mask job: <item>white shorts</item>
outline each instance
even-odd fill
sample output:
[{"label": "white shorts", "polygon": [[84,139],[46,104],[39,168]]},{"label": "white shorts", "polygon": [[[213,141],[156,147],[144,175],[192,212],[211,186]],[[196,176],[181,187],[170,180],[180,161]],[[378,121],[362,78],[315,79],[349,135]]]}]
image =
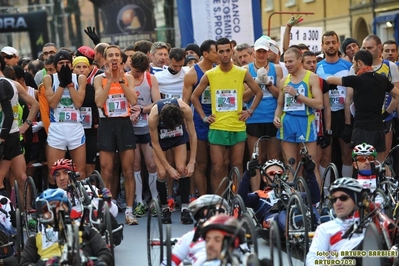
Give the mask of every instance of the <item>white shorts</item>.
[{"label": "white shorts", "polygon": [[61,150],[73,150],[85,144],[85,134],[82,123],[65,123],[51,122],[49,128],[47,142],[50,147],[55,148]]}]

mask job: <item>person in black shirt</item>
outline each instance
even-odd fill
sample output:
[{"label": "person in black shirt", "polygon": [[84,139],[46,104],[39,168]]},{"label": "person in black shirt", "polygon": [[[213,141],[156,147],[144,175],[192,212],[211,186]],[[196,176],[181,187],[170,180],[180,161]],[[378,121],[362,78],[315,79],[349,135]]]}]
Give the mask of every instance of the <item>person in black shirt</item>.
[{"label": "person in black shirt", "polygon": [[[386,76],[375,73],[372,67],[373,58],[371,53],[366,50],[360,50],[354,54],[353,67],[357,76],[337,77],[328,77],[327,82],[331,84],[340,85],[348,87],[345,103],[345,127],[343,137],[350,141],[353,146],[360,144],[364,142],[370,144],[376,148],[378,154],[377,157],[381,162],[384,150],[385,152],[384,120],[392,113],[399,103],[399,89],[392,84]],[[385,93],[389,93],[392,97],[392,101],[382,114],[382,109],[385,99]],[[351,122],[351,113],[354,108],[354,127],[352,133]]]}]

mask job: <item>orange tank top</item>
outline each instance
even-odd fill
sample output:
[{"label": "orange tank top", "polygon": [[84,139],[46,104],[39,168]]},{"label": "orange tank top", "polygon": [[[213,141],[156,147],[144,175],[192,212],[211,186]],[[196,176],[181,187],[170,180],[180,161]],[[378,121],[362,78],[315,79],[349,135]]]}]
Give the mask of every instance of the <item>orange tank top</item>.
[{"label": "orange tank top", "polygon": [[[103,106],[102,110],[104,115],[109,118],[116,117],[130,117],[130,106],[124,92],[123,88],[119,82],[112,82],[107,98]],[[102,83],[104,89],[107,83],[107,78],[103,77]],[[123,78],[127,87],[128,85],[126,77]]]}]

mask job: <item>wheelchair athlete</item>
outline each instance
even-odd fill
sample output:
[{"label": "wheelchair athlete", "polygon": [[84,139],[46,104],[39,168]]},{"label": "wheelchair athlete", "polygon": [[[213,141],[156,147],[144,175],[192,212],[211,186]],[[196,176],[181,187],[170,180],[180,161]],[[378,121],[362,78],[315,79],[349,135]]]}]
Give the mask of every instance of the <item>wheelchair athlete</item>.
[{"label": "wheelchair athlete", "polygon": [[[55,182],[58,187],[68,191],[70,182],[69,173],[75,171],[76,167],[71,160],[67,159],[58,159],[52,166],[50,170],[50,174],[54,179]],[[100,190],[93,186],[93,188],[98,190],[102,197],[108,204],[111,215],[111,219],[112,229],[122,228],[121,229],[113,233],[113,239],[116,246],[120,244],[123,238],[123,224],[118,224],[116,217],[118,213],[118,208],[114,202],[112,202],[112,196],[108,188],[104,188]],[[73,219],[77,219],[81,217],[82,213],[80,202],[79,203],[76,198],[75,201],[71,200],[72,204],[71,217]],[[93,205],[97,210],[98,204],[98,198],[92,198]],[[90,196],[92,196],[92,192],[90,188],[85,186],[86,190]]]},{"label": "wheelchair athlete", "polygon": [[[269,228],[273,220],[276,220],[281,231],[284,232],[286,224],[286,210],[283,209],[284,205],[281,198],[277,198],[271,184],[270,180],[274,180],[276,175],[282,176],[285,171],[285,166],[281,161],[274,159],[265,162],[262,168],[264,172],[269,178],[262,174],[262,179],[266,184],[265,189],[252,192],[249,191],[250,185],[250,178],[256,174],[255,169],[260,167],[256,159],[249,162],[249,167],[248,171],[245,171],[239,187],[238,193],[242,198],[246,207],[252,208],[258,221],[261,223],[263,228]],[[303,165],[307,176],[307,183],[309,188],[312,204],[317,204],[320,200],[320,190],[314,173],[315,163],[311,160],[306,160]],[[316,220],[315,223],[318,223],[320,216],[314,205],[313,208],[313,212]]]},{"label": "wheelchair athlete", "polygon": [[[360,233],[355,233],[349,238],[342,238],[343,234],[355,223],[359,222],[359,215],[357,211],[357,204],[360,199],[361,193],[363,188],[361,183],[356,179],[348,177],[343,177],[334,181],[330,188],[330,198],[337,218],[324,223],[318,226],[314,236],[306,258],[306,265],[316,265],[318,260],[325,259],[325,258],[342,259],[341,251],[361,250],[361,244],[364,238],[364,230]],[[331,254],[331,256],[318,256],[318,254]],[[332,256],[337,253],[338,257]]]},{"label": "wheelchair athlete", "polygon": [[[196,222],[196,228],[183,235],[172,249],[171,264],[173,266],[179,265],[185,260],[190,261],[192,266],[202,265],[206,259],[205,245],[205,241],[200,237],[198,228],[208,219],[213,216],[220,213],[227,213],[229,208],[227,201],[218,195],[212,194],[207,194],[201,196],[197,199],[189,204],[188,208]],[[164,259],[161,265],[167,265],[166,259]]]},{"label": "wheelchair athlete", "polygon": [[[37,210],[40,223],[40,231],[34,236],[28,238],[22,253],[20,265],[24,266],[33,265],[59,265],[60,261],[61,253],[63,249],[59,240],[58,231],[54,230],[55,226],[55,217],[58,217],[59,211],[64,210],[66,214],[70,215],[71,205],[65,190],[59,189],[46,189],[36,200]],[[80,242],[83,242],[82,249],[85,257],[81,258],[83,265],[113,265],[112,255],[110,250],[101,236],[95,229],[85,226],[82,234],[82,238]],[[97,259],[90,260],[93,257]]]},{"label": "wheelchair athlete", "polygon": [[15,250],[13,244],[14,241],[12,237],[17,234],[15,228],[16,222],[15,212],[12,207],[12,204],[10,199],[0,194],[0,210],[1,208],[0,215],[0,261],[1,261],[0,265],[11,266],[17,265],[17,261],[14,255]]}]

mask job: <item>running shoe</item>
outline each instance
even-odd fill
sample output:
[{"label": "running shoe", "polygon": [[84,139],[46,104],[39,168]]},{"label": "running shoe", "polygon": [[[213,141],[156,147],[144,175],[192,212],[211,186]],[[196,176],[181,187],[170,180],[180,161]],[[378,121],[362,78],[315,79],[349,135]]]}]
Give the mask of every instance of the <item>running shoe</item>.
[{"label": "running shoe", "polygon": [[145,208],[143,204],[142,203],[138,203],[133,212],[133,213],[136,217],[140,218],[144,216],[145,216]]},{"label": "running shoe", "polygon": [[171,212],[169,208],[168,207],[164,209],[163,208],[162,215],[162,223],[165,224],[170,224],[172,223],[171,216]]},{"label": "running shoe", "polygon": [[193,219],[192,219],[189,211],[187,210],[189,209],[183,209],[181,213],[181,223],[186,224],[193,224]]},{"label": "running shoe", "polygon": [[125,218],[126,224],[131,225],[137,225],[139,224],[138,221],[132,212],[125,212]]}]

